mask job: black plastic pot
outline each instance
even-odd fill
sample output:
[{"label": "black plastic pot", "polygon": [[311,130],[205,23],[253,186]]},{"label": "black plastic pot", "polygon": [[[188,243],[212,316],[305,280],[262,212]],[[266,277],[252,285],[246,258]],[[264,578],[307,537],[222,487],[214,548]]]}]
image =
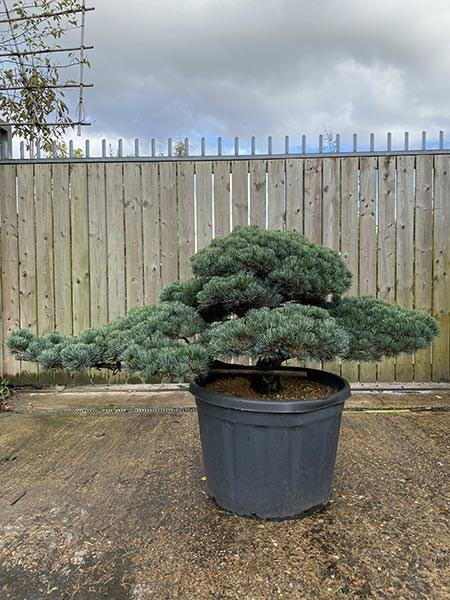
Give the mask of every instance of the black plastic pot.
[{"label": "black plastic pot", "polygon": [[[208,493],[221,507],[238,514],[254,516],[266,519],[276,519],[305,515],[319,510],[329,502],[339,435],[341,415],[345,400],[350,396],[350,387],[346,380],[336,375],[318,370],[289,367],[281,370],[296,371],[298,375],[333,387],[337,391],[321,400],[271,401],[243,398],[225,395],[205,389],[204,385],[221,376],[212,373],[191,383],[190,391],[196,398]],[[239,371],[246,367],[226,365],[239,377]]]}]

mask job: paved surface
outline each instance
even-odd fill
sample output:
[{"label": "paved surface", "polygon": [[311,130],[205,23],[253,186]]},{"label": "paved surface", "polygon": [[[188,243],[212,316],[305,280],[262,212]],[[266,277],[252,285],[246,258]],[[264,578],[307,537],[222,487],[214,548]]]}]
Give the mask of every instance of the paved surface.
[{"label": "paved surface", "polygon": [[75,599],[144,600],[177,598],[191,600],[234,598],[249,600],[284,598],[304,600],[373,598],[382,599],[440,600],[448,597],[449,588],[445,578],[445,555],[449,542],[446,515],[446,486],[449,422],[449,413],[347,413],[344,417],[336,471],[333,501],[325,511],[302,520],[263,522],[235,516],[221,510],[205,495],[196,414],[100,416],[27,416],[3,413],[0,419],[0,600]]}]

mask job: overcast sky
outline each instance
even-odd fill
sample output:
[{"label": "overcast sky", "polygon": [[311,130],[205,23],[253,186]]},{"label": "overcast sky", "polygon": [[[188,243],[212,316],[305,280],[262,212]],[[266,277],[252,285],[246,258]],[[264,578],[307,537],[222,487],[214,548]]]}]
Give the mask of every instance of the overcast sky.
[{"label": "overcast sky", "polygon": [[294,144],[299,143],[302,132],[315,137],[326,129],[347,137],[356,131],[367,141],[369,132],[375,132],[380,144],[389,129],[399,143],[404,130],[410,130],[413,138],[425,128],[435,138],[439,129],[450,129],[450,0],[240,0],[95,0],[96,11],[87,15],[87,42],[97,46],[91,53],[92,67],[87,77],[95,83],[95,89],[87,91],[87,112],[93,124],[87,133],[90,137],[125,138],[208,137],[222,136],[230,141],[240,135],[244,146],[254,134],[261,146],[269,134],[280,147],[285,134],[289,134]]}]

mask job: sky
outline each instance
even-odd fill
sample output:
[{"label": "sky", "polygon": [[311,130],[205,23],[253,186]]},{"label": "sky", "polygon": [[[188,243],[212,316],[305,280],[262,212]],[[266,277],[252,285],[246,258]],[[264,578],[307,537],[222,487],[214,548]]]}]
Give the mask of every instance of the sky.
[{"label": "sky", "polygon": [[346,143],[356,131],[362,144],[367,146],[370,132],[375,133],[377,146],[385,144],[387,130],[393,132],[394,144],[400,144],[405,130],[409,129],[412,143],[418,143],[422,130],[428,130],[430,138],[436,139],[439,129],[448,130],[450,123],[450,0],[175,0],[163,2],[159,0],[90,0],[97,10],[87,15],[86,42],[96,45],[90,56],[92,67],[85,77],[96,85],[85,93],[87,113],[92,125],[84,134],[94,140],[124,138],[129,145],[136,136],[144,140],[190,137],[194,146],[205,135],[210,146],[218,135],[231,145],[234,136],[240,136],[242,146],[247,147],[251,136],[256,136],[258,150],[265,150],[267,136],[273,136],[274,150],[281,149],[285,135],[289,135],[293,147],[299,144],[302,134],[307,134],[310,143],[325,132],[340,133]]}]

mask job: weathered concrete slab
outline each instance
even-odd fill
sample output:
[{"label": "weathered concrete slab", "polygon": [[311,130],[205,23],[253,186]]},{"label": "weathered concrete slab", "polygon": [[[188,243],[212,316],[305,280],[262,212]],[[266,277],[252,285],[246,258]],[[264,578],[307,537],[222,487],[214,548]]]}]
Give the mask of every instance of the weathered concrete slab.
[{"label": "weathered concrete slab", "polygon": [[0,415],[0,598],[4,600],[77,599],[139,600],[176,598],[194,600],[233,598],[258,600],[276,598],[310,599],[355,598],[439,600],[449,597],[444,575],[448,537],[446,514],[446,464],[449,442],[449,414],[359,414],[344,415],[333,499],[327,511],[305,519],[280,522],[261,522],[224,513],[206,497],[195,414],[70,417]]},{"label": "weathered concrete slab", "polygon": [[[150,386],[143,388],[120,386],[120,389],[103,386],[85,386],[77,388],[68,387],[61,391],[57,391],[53,388],[17,390],[9,401],[10,406],[14,411],[22,413],[45,413],[92,408],[99,409],[120,408],[186,408],[195,406],[195,400],[186,388]],[[346,409],[363,408],[410,408],[440,406],[450,406],[450,390],[412,391],[406,393],[397,391],[373,392],[365,391],[353,392],[351,398],[346,403]]]}]

